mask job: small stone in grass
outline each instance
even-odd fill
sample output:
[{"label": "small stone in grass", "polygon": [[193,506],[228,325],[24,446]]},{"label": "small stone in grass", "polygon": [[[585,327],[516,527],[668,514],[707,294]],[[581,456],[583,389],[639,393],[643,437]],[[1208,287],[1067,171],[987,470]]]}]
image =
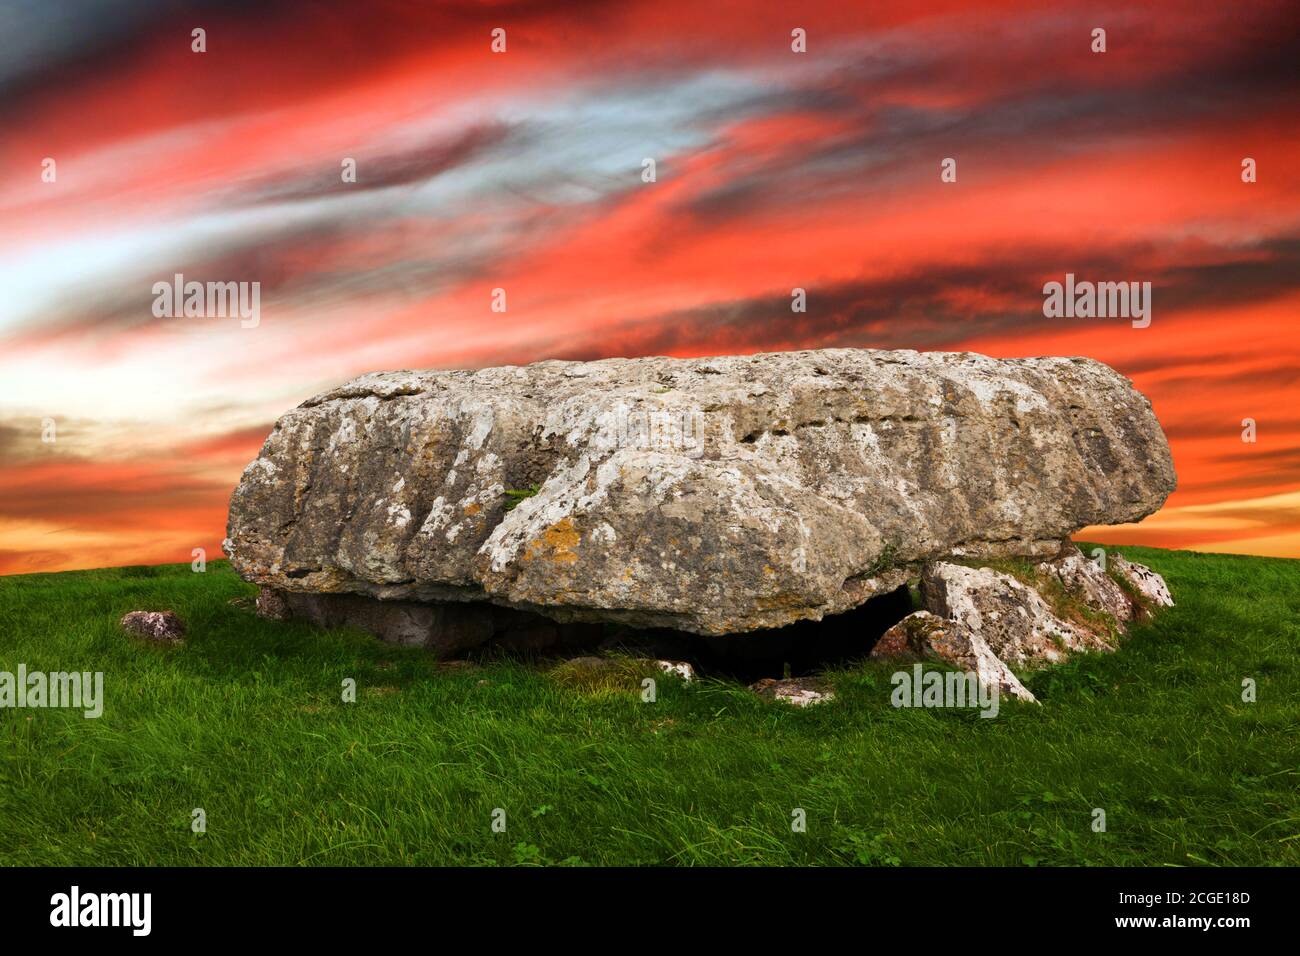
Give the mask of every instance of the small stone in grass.
[{"label": "small stone in grass", "polygon": [[1139,592],[1145,600],[1156,607],[1173,607],[1174,603],[1170,592],[1163,578],[1146,566],[1129,561],[1117,553],[1111,557],[1111,566]]},{"label": "small stone in grass", "polygon": [[130,634],[160,643],[176,644],[182,641],[184,633],[184,626],[178,617],[171,611],[131,611],[124,615],[120,622],[121,627]]},{"label": "small stone in grass", "polygon": [[659,669],[670,675],[675,675],[683,681],[688,683],[694,681],[696,676],[693,666],[689,662],[666,660],[661,659],[654,662]]},{"label": "small stone in grass", "polygon": [[280,621],[288,619],[291,615],[290,609],[283,595],[276,589],[263,587],[259,589],[256,599],[256,615],[264,619]]},{"label": "small stone in grass", "polygon": [[766,699],[783,701],[797,707],[805,707],[833,700],[835,695],[824,682],[816,678],[805,677],[781,679],[764,678],[751,685],[749,689]]}]

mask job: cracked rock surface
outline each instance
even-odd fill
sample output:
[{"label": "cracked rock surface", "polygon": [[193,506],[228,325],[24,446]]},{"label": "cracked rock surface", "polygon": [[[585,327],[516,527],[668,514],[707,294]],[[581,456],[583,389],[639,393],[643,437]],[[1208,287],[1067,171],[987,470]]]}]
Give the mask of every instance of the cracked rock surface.
[{"label": "cracked rock surface", "polygon": [[981,684],[998,688],[998,692],[1029,702],[1036,702],[1034,695],[1026,688],[1010,669],[992,650],[980,634],[960,620],[947,620],[923,609],[909,615],[885,633],[870,654],[873,658],[906,661],[934,660],[948,664],[961,670],[974,673]]},{"label": "cracked rock surface", "polygon": [[477,371],[404,371],[370,374],[308,400],[282,416],[232,497],[226,551],[243,578],[288,593],[356,594],[396,601],[483,602],[540,613],[560,622],[608,622],[721,636],[844,612],[915,577],[923,564],[956,556],[1053,558],[1065,537],[1083,526],[1137,521],[1158,509],[1176,484],[1167,442],[1146,398],[1110,367],[1082,358],[993,359],[977,354],[839,349],[700,359],[614,359],[588,363],[555,361]]},{"label": "cracked rock surface", "polygon": [[1162,577],[1147,567],[1127,560],[1121,554],[1115,554],[1113,558],[1115,570],[1126,579],[1148,604],[1153,608],[1174,606],[1174,601]]},{"label": "cracked rock surface", "polygon": [[939,617],[959,622],[981,636],[999,659],[1014,666],[1024,667],[1042,663],[1062,663],[1075,652],[1114,650],[1106,635],[1059,618],[1037,591],[1008,574],[985,568],[975,568],[938,562],[927,567],[921,581],[921,593],[927,609]]},{"label": "cracked rock surface", "polygon": [[1123,590],[1098,562],[1087,559],[1077,547],[1071,546],[1053,561],[1038,565],[1039,573],[1056,579],[1066,592],[1076,597],[1095,612],[1108,616],[1121,625],[1134,617],[1134,607]]}]

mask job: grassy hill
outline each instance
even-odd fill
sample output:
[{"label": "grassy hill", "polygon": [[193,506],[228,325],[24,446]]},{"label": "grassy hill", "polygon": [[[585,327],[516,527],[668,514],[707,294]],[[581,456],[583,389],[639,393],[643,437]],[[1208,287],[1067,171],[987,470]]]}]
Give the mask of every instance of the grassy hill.
[{"label": "grassy hill", "polygon": [[[1197,865],[1300,864],[1300,562],[1123,547],[1166,577],[1179,606],[1134,629],[1117,655],[1086,657],[1028,680],[1042,707],[1004,703],[996,720],[967,711],[893,709],[888,665],[864,664],[832,673],[839,700],[807,711],[765,703],[735,684],[660,679],[657,703],[642,703],[635,687],[563,684],[546,667],[513,660],[452,667],[356,633],[261,621],[247,609],[251,589],[221,561],[200,574],[180,565],[0,578],[0,670],[104,671],[104,713],[96,720],[70,710],[0,709],[0,864],[798,864]],[[190,629],[184,646],[159,648],[122,635],[116,621],[132,609],[174,609]],[[1257,703],[1242,702],[1243,678],[1257,681]],[[344,679],[356,679],[357,702],[340,700]],[[794,809],[806,811],[806,833],[791,832]],[[206,834],[190,830],[195,808],[206,813]],[[1106,832],[1093,832],[1094,807],[1106,811]],[[496,808],[505,809],[506,832],[491,829]]]}]

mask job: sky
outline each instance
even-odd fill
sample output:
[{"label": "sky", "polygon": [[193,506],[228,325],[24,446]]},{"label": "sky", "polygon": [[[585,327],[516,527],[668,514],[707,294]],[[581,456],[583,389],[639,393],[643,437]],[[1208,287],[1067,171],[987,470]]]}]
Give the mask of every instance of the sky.
[{"label": "sky", "polygon": [[[545,360],[650,355],[696,356],[826,347],[970,350],[995,356],[1084,355],[1112,364],[1150,398],[1169,438],[1180,485],[1161,511],[1137,525],[1084,531],[1086,541],[1300,557],[1300,135],[1299,16],[1288,3],[820,2],[438,2],[7,0],[0,7],[0,574],[189,561],[196,547],[218,557],[231,490],[279,415],[308,397],[369,370],[478,367]],[[1043,286],[1070,273],[1080,281],[1151,282],[1151,320],[1045,316]],[[156,316],[154,283],[186,280],[260,283],[258,319]],[[792,289],[806,289],[807,312],[791,312]],[[506,312],[493,312],[493,289],[505,289]]]}]

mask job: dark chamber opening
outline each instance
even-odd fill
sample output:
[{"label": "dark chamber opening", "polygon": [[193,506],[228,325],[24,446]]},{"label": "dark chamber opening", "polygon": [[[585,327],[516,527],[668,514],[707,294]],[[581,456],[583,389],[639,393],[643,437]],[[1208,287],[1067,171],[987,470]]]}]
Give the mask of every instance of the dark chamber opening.
[{"label": "dark chamber opening", "polygon": [[609,629],[601,645],[605,649],[619,649],[648,656],[690,662],[701,676],[735,679],[748,683],[766,677],[779,678],[787,676],[800,677],[866,657],[886,630],[915,610],[912,592],[906,585],[871,599],[855,609],[817,621],[805,620],[780,628],[711,637],[664,629],[642,630],[626,628]]}]

